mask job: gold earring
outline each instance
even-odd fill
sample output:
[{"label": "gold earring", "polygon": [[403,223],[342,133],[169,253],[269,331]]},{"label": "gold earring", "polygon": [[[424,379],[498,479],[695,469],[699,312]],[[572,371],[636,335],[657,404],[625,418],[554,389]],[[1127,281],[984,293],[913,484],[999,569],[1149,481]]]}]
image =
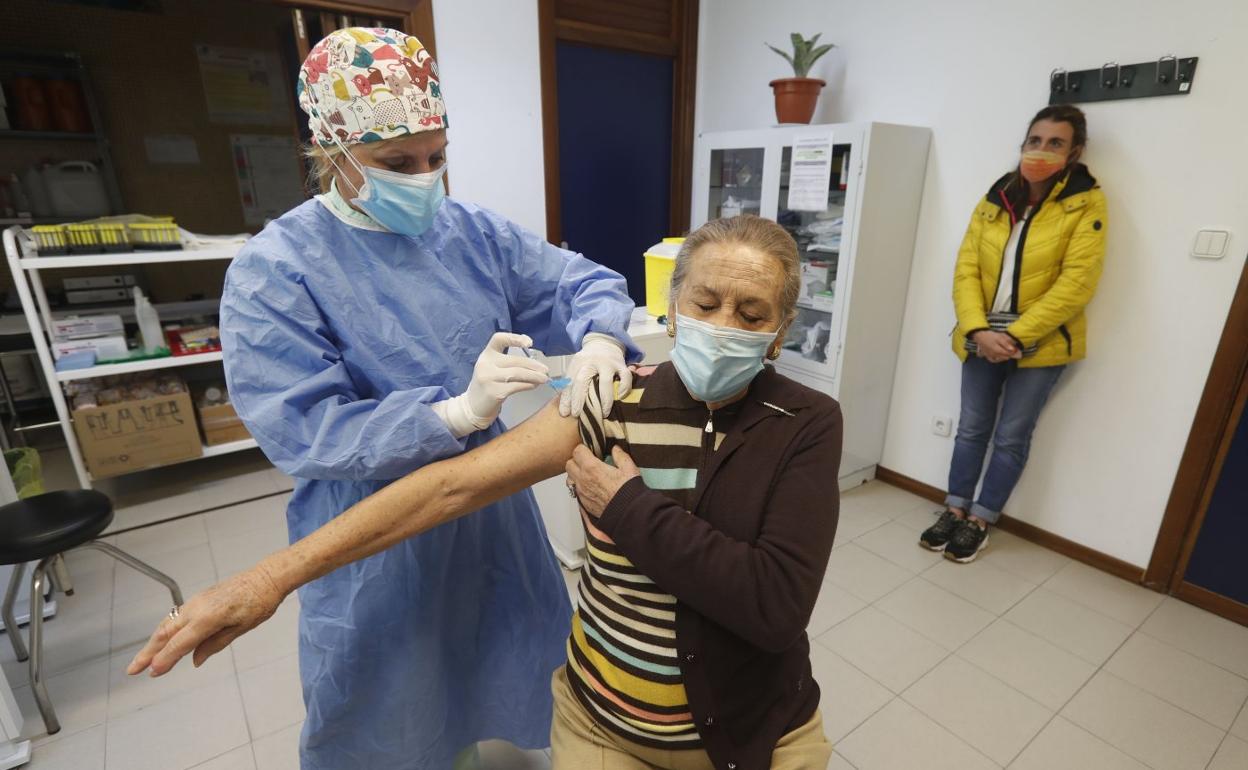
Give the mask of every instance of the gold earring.
[{"label": "gold earring", "polygon": [[674,338],[676,333],[675,323],[673,321],[669,320],[666,327],[667,336],[670,338]]},{"label": "gold earring", "polygon": [[767,355],[768,359],[773,361],[778,360],[781,354],[781,348],[778,346],[774,346]]}]

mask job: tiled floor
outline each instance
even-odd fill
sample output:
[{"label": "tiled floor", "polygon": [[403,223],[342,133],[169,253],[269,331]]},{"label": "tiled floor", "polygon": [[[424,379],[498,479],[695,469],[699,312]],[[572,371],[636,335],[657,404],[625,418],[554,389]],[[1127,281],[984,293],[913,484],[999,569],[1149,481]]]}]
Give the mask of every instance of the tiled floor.
[{"label": "tiled floor", "polygon": [[[1248,629],[1098,572],[999,531],[982,558],[972,565],[957,566],[917,548],[917,535],[932,519],[933,505],[875,482],[844,495],[840,535],[810,627],[814,672],[823,689],[824,727],[837,749],[830,768],[873,770],[997,768],[1086,770],[1197,768],[1243,770],[1248,764]],[[6,640],[0,641],[0,661],[35,737],[34,770],[273,770],[298,767],[295,749],[303,716],[296,671],[294,599],[273,619],[198,670],[183,665],[161,680],[126,678],[122,668],[170,603],[158,588],[91,552],[70,557],[78,593],[61,599],[61,611],[46,627],[51,693],[65,727],[59,735],[46,737],[29,692],[25,667],[16,663]],[[284,543],[284,493],[116,536],[117,544],[171,572],[189,592],[205,587]],[[482,763],[493,770],[549,768],[548,756],[495,743],[484,746]],[[250,479],[256,490],[280,479]]]},{"label": "tiled floor", "polygon": [[[108,495],[115,503],[115,519],[108,531],[113,532],[147,525],[197,512],[289,491],[294,482],[273,467],[258,450],[250,450],[96,481],[93,487]],[[67,450],[63,445],[39,448],[45,485],[48,490],[77,488],[78,484]]]}]

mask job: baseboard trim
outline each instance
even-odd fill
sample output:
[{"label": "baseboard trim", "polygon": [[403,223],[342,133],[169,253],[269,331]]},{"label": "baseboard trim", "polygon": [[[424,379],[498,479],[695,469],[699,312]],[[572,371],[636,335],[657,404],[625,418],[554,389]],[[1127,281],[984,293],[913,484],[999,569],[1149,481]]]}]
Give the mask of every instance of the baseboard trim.
[{"label": "baseboard trim", "polygon": [[1125,580],[1143,585],[1145,569],[1104,553],[1067,539],[1023,521],[1011,518],[1003,514],[998,524],[1001,529],[1017,536]]},{"label": "baseboard trim", "polygon": [[[1143,584],[1145,569],[1067,539],[1031,524],[1003,514],[997,525],[1000,529],[1117,577],[1138,584]],[[876,479],[938,504],[943,504],[946,495],[945,491],[883,466],[877,466]]]},{"label": "baseboard trim", "polygon": [[943,504],[946,496],[946,492],[881,465],[876,466],[876,479],[884,482],[915,495],[939,504]]},{"label": "baseboard trim", "polygon": [[1248,626],[1248,605],[1184,581],[1177,585],[1173,594],[1177,598],[1242,625]]}]

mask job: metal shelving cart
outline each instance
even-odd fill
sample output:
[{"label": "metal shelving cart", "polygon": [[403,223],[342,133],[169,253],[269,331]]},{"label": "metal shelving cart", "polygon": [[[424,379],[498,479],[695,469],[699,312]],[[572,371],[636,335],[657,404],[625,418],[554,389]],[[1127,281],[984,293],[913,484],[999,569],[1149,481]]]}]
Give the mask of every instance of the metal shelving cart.
[{"label": "metal shelving cart", "polygon": [[[211,260],[230,260],[238,253],[239,245],[231,245],[163,251],[144,251],[65,256],[37,256],[19,227],[10,227],[3,232],[4,250],[25,317],[30,327],[40,366],[50,387],[52,399],[81,487],[92,487],[92,478],[83,459],[73,425],[71,412],[60,385],[73,380],[196,365],[222,361],[222,352],[213,352],[98,366],[68,371],[56,371],[49,343],[53,315],[46,295],[41,272],[51,270],[106,266],[127,266]],[[204,447],[201,457],[211,457],[256,448],[257,444],[253,438],[229,443]]]}]

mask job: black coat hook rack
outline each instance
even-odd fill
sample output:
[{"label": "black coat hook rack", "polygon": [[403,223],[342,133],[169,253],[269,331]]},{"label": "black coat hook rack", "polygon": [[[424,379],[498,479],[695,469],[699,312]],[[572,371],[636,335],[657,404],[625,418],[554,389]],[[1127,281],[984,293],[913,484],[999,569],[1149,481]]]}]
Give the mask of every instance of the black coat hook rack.
[{"label": "black coat hook rack", "polygon": [[1073,71],[1057,68],[1051,71],[1049,78],[1050,95],[1049,104],[1075,103],[1190,94],[1199,57],[1178,57],[1166,55],[1153,62],[1122,65],[1111,61],[1096,69]]}]

